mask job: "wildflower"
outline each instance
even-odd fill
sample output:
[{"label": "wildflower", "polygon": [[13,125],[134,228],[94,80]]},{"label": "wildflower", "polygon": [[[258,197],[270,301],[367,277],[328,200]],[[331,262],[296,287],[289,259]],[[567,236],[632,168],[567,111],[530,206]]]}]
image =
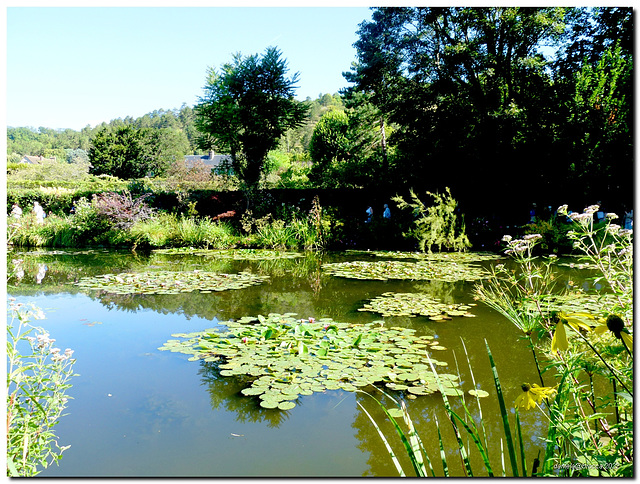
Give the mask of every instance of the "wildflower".
[{"label": "wildflower", "polygon": [[613,213],[607,213],[606,216],[606,218],[610,220],[617,219],[620,217],[617,214]]},{"label": "wildflower", "polygon": [[605,320],[601,320],[601,324],[594,329],[594,333],[601,334],[608,330],[612,332],[616,338],[622,340],[629,350],[631,351],[633,347],[633,337],[626,328],[624,322],[620,316],[611,313]]},{"label": "wildflower", "polygon": [[550,400],[556,393],[556,389],[551,387],[541,387],[536,384],[530,385],[526,382],[521,386],[523,393],[516,398],[514,406],[529,410],[539,404],[544,400]]},{"label": "wildflower", "polygon": [[565,204],[557,208],[557,213],[561,215],[566,215],[568,211],[568,206],[569,205]]},{"label": "wildflower", "polygon": [[539,234],[528,234],[523,237],[523,239],[526,241],[530,240],[534,240],[542,238],[543,237]]},{"label": "wildflower", "polygon": [[552,339],[551,352],[556,354],[556,351],[566,351],[569,346],[565,328],[563,320],[559,319],[556,325],[556,331],[555,331]]},{"label": "wildflower", "polygon": [[512,239],[513,238],[509,235],[504,235],[502,239],[503,242],[510,242]]},{"label": "wildflower", "polygon": [[599,205],[595,204],[596,205],[591,205],[588,207],[584,209],[584,213],[587,214],[592,214],[598,212],[599,208],[600,208]]},{"label": "wildflower", "polygon": [[592,220],[593,216],[593,213],[586,213],[588,212],[582,213],[575,213],[575,212],[569,215],[569,216],[571,220],[580,222],[585,221],[589,222],[588,221]]},{"label": "wildflower", "polygon": [[307,320],[309,320],[309,323],[314,323],[315,321],[315,319],[311,317]]},{"label": "wildflower", "polygon": [[35,319],[39,320],[46,319],[46,317],[44,313],[40,308],[36,308],[34,312],[32,314],[34,318]]}]

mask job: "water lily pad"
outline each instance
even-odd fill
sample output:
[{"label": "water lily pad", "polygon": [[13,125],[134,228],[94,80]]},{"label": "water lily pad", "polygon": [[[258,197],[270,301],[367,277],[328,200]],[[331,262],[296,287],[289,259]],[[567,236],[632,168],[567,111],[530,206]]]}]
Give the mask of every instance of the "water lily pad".
[{"label": "water lily pad", "polygon": [[[177,334],[173,337],[185,337],[184,340],[169,339],[163,348],[191,355],[193,359],[221,358],[220,375],[225,377],[244,376],[250,385],[240,393],[247,396],[257,396],[271,408],[280,408],[278,403],[298,401],[300,395],[329,390],[355,391],[368,385],[387,385],[395,391],[407,391],[410,387],[423,388],[417,382],[433,382],[435,377],[429,368],[424,346],[438,347],[437,341],[430,338],[415,336],[415,330],[400,327],[386,328],[376,324],[349,324],[326,320],[319,324],[274,313],[267,316],[246,317],[236,321],[220,322],[220,328],[227,326],[225,331]],[[459,381],[445,375],[441,379],[444,388],[450,389],[459,387]],[[428,394],[433,390],[425,383],[424,388],[429,387],[429,392],[413,390],[413,394]],[[432,359],[433,364],[446,366],[447,363]],[[423,346],[415,349],[414,344]]]},{"label": "water lily pad", "polygon": [[387,409],[388,414],[393,417],[396,418],[403,418],[404,413],[403,412],[401,408],[393,407],[395,408]]},{"label": "water lily pad", "polygon": [[260,406],[264,408],[271,409],[279,408],[280,402],[275,401],[271,400],[263,400],[260,402]]},{"label": "water lily pad", "polygon": [[477,396],[477,397],[481,398],[489,396],[489,393],[485,391],[477,389],[477,390],[471,389],[468,393],[473,396]]},{"label": "water lily pad", "polygon": [[440,320],[449,316],[462,316],[471,315],[466,311],[471,307],[463,304],[445,304],[430,296],[425,294],[413,293],[397,293],[387,292],[380,296],[372,299],[361,308],[358,311],[368,311],[380,313],[384,316],[411,316],[420,315],[429,317],[432,320]]},{"label": "water lily pad", "polygon": [[134,273],[105,274],[100,276],[81,278],[75,285],[87,289],[98,289],[106,292],[118,294],[178,294],[184,292],[190,292],[208,290],[219,291],[243,288],[262,283],[268,280],[268,276],[260,276],[245,272],[234,274],[227,274],[199,271],[182,272],[164,271]]},{"label": "water lily pad", "polygon": [[445,260],[427,260],[415,262],[408,262],[392,260],[388,261],[357,261],[323,264],[322,269],[327,273],[339,277],[369,280],[389,280],[393,279],[408,280],[434,280],[452,282],[461,280],[466,281],[473,281],[489,277],[489,273],[481,267],[463,263],[457,263]]},{"label": "water lily pad", "polygon": [[305,257],[302,253],[297,252],[281,251],[266,249],[195,249],[191,247],[181,247],[179,248],[155,249],[154,252],[159,254],[178,255],[184,254],[224,259],[243,260],[255,260],[260,261],[282,259],[291,259]]},{"label": "water lily pad", "polygon": [[286,401],[278,404],[277,408],[281,410],[288,410],[293,409],[296,405],[296,403],[292,401]]}]

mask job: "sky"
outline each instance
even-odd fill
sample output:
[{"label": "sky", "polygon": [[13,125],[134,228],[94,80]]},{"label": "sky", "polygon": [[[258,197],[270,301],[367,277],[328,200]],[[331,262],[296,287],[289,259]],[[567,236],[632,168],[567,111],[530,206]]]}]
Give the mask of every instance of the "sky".
[{"label": "sky", "polygon": [[32,7],[10,6],[6,8],[6,126],[79,130],[118,118],[139,117],[154,110],[180,108],[183,102],[192,107],[202,95],[208,68],[218,69],[238,52],[244,56],[263,53],[270,46],[278,47],[289,66],[288,76],[298,72],[300,76],[296,91],[296,99],[317,98],[319,94],[334,93],[348,84],[342,75],[356,58],[355,43],[359,23],[372,18],[368,6],[339,7],[261,7],[251,6],[229,7],[180,7],[158,6],[130,7],[81,7],[75,6],[43,7],[41,2]]}]

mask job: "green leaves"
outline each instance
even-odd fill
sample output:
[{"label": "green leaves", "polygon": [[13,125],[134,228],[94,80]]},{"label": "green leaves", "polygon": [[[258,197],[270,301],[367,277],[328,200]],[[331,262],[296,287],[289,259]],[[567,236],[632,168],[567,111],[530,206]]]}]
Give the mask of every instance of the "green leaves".
[{"label": "green leaves", "polygon": [[197,291],[204,292],[240,289],[267,281],[269,277],[256,275],[246,272],[235,274],[221,274],[210,272],[195,271],[186,272],[158,271],[154,272],[107,274],[101,276],[81,278],[75,285],[89,289],[97,289],[116,294],[174,294]]},{"label": "green leaves", "polygon": [[206,256],[223,259],[264,261],[265,260],[292,259],[305,257],[302,253],[296,252],[265,249],[235,249],[231,250],[207,249],[196,249],[192,247],[179,247],[177,248],[157,249],[152,252],[171,255],[178,254],[182,254],[202,256]]},{"label": "green leaves", "polygon": [[361,311],[369,311],[379,313],[383,316],[408,316],[412,317],[418,315],[425,316],[432,320],[437,320],[450,319],[455,316],[472,317],[476,317],[467,311],[476,303],[464,304],[445,304],[425,294],[409,293],[397,293],[389,292],[373,299],[358,310]]},{"label": "green leaves", "polygon": [[335,276],[355,279],[372,280],[435,280],[453,282],[461,280],[468,281],[473,281],[488,277],[488,273],[480,267],[465,264],[451,263],[447,261],[428,261],[408,262],[392,260],[371,262],[365,261],[358,261],[322,264],[322,270]]},{"label": "green leaves", "polygon": [[[240,392],[246,396],[259,396],[261,407],[285,410],[293,408],[299,396],[330,390],[355,391],[359,388],[375,384],[386,384],[388,388],[400,391],[407,391],[415,395],[427,395],[438,391],[433,373],[427,364],[427,352],[441,348],[435,338],[417,337],[412,329],[382,327],[379,322],[364,324],[350,324],[333,321],[329,318],[298,320],[292,312],[284,315],[272,313],[267,316],[249,317],[221,323],[228,330],[220,332],[209,330],[197,333],[171,335],[184,340],[170,339],[159,349],[188,354],[192,360],[220,357],[224,362],[219,365],[221,377],[248,376],[252,384]],[[443,390],[449,394],[460,395],[458,377],[449,373],[440,375]],[[448,364],[431,359],[435,365],[444,366]]]}]

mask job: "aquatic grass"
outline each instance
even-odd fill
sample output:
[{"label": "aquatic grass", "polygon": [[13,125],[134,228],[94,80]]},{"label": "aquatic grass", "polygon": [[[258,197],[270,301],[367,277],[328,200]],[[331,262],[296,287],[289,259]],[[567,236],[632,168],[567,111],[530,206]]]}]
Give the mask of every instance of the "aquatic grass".
[{"label": "aquatic grass", "polygon": [[498,400],[500,408],[500,412],[510,461],[513,475],[515,477],[519,476],[515,451],[515,447],[509,422],[509,418],[506,407],[501,385],[494,360],[488,344],[485,339],[486,350],[488,354]]},{"label": "aquatic grass", "polygon": [[[406,407],[404,400],[400,402],[385,392],[381,392],[395,402],[408,431],[404,431],[390,411],[377,399],[369,393],[359,390],[356,391],[366,394],[374,400],[383,411],[395,429],[402,443],[406,453],[409,458],[417,477],[428,477],[425,462],[426,461],[433,477],[435,477],[435,473],[430,460],[423,444],[417,432]],[[406,477],[406,474],[399,461],[392,449],[386,437],[377,424],[375,420],[360,402],[357,402],[359,406],[369,418],[382,440],[397,470],[400,477]]]},{"label": "aquatic grass", "polygon": [[[482,460],[484,468],[490,478],[494,474],[488,451],[487,434],[482,417],[480,397],[476,391],[475,395],[480,413],[482,425],[478,428],[465,401],[461,398],[461,404],[465,413],[464,418],[454,411],[448,400],[448,391],[442,386],[446,381],[441,378],[436,369],[435,364],[427,352],[426,357],[434,376],[436,384],[439,389],[443,404],[456,439],[457,449],[465,475],[471,478],[474,474],[469,453],[466,448],[461,430],[472,440]],[[395,420],[397,414],[389,412],[382,403],[374,398],[396,430],[418,476],[425,476],[426,472],[421,462],[427,461],[434,475],[429,458],[419,438],[405,405],[389,396],[396,403],[409,430],[408,434],[403,431]],[[497,397],[499,402],[504,434],[510,461],[512,476],[518,477],[520,473],[515,456],[515,446],[508,413],[495,363],[488,344],[485,342],[493,377]],[[434,416],[443,471],[445,478],[450,476],[442,434],[441,426],[436,416]],[[516,420],[515,425],[520,451],[520,459],[523,475],[526,476],[526,461],[522,439],[522,431],[519,417],[516,411]],[[370,414],[367,413],[384,442],[398,470],[400,477],[405,475],[385,436]],[[500,456],[504,476],[504,449]],[[467,353],[467,361],[472,372],[470,360]],[[471,376],[475,387],[475,377]],[[501,437],[501,446],[503,441]]]}]

